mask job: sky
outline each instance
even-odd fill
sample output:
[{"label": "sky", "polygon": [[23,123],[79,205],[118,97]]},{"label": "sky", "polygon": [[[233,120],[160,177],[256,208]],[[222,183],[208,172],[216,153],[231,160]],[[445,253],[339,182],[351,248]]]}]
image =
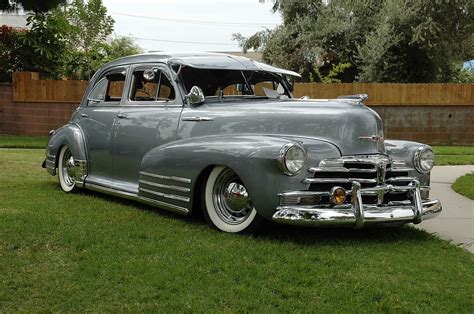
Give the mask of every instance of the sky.
[{"label": "sky", "polygon": [[146,51],[164,50],[169,51],[241,51],[236,41],[232,41],[232,33],[240,33],[247,37],[265,28],[273,28],[282,22],[279,13],[273,14],[271,10],[273,2],[269,0],[262,4],[257,0],[134,0],[102,0],[109,13],[114,18],[115,23],[113,36],[125,36],[134,37],[136,43]]}]

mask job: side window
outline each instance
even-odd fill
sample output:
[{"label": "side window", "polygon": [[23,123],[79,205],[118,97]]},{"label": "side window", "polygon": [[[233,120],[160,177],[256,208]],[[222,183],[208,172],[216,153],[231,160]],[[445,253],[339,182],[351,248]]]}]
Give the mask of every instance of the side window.
[{"label": "side window", "polygon": [[120,102],[122,96],[125,83],[125,74],[121,73],[114,73],[112,74],[108,74],[97,83],[89,95],[89,100],[96,102]]},{"label": "side window", "polygon": [[175,91],[168,77],[157,68],[150,69],[143,69],[135,70],[133,74],[132,86],[130,96],[130,101],[170,101],[175,99]]}]

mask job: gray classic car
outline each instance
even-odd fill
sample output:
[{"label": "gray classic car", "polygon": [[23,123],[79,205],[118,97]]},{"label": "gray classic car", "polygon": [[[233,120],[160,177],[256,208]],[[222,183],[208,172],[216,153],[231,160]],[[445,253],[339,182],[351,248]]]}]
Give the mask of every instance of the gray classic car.
[{"label": "gray classic car", "polygon": [[51,132],[43,165],[52,176],[58,173],[61,188],[66,192],[84,188],[132,199],[185,215],[201,210],[208,223],[220,230],[228,232],[254,232],[265,219],[287,224],[311,226],[345,226],[360,228],[369,225],[402,225],[408,223],[417,223],[441,213],[440,201],[429,199],[430,172],[433,166],[434,154],[429,146],[413,142],[384,140],[382,121],[376,112],[363,105],[364,94],[329,100],[294,99],[292,95],[292,80],[297,73],[239,57],[222,54],[181,54],[151,53],[122,58],[105,65],[92,78],[81,103],[66,125]]}]

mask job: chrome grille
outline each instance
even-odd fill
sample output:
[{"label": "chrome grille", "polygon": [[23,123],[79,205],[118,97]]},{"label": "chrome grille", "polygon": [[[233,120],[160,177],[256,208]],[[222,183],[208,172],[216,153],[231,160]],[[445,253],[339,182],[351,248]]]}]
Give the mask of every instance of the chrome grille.
[{"label": "chrome grille", "polygon": [[[303,182],[309,184],[308,190],[314,192],[329,192],[333,186],[340,186],[350,192],[352,182],[356,181],[360,183],[362,188],[370,188],[386,184],[397,186],[408,186],[415,178],[409,177],[409,173],[412,169],[405,166],[404,162],[400,161],[393,161],[383,155],[369,155],[365,156],[347,156],[335,159],[330,159],[322,160],[317,167],[313,167],[308,170],[313,176],[305,178]],[[407,191],[392,191],[383,195],[383,203],[396,202],[407,200],[409,196]],[[363,202],[369,204],[375,204],[380,202],[381,196],[373,195],[363,195]],[[329,204],[329,195],[320,197],[320,204]],[[350,198],[346,201],[350,202]]]}]

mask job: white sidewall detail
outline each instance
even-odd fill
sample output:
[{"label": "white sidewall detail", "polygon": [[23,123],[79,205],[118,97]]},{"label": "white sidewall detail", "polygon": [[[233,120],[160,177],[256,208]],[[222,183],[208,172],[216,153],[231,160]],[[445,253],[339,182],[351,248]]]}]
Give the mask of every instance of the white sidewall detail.
[{"label": "white sidewall detail", "polygon": [[226,169],[226,167],[220,166],[216,166],[211,172],[206,183],[205,192],[205,202],[207,213],[210,219],[215,226],[219,229],[225,232],[233,233],[237,233],[242,231],[246,229],[254,220],[257,212],[255,208],[253,208],[249,216],[246,220],[239,224],[235,225],[229,224],[223,221],[219,216],[214,205],[213,198],[213,192],[215,183],[220,173]]},{"label": "white sidewall detail", "polygon": [[67,192],[71,192],[75,187],[75,184],[71,185],[72,186],[67,185],[63,176],[63,160],[65,152],[70,148],[66,145],[61,147],[58,163],[58,170],[59,168],[58,174],[60,185],[63,191]]}]

